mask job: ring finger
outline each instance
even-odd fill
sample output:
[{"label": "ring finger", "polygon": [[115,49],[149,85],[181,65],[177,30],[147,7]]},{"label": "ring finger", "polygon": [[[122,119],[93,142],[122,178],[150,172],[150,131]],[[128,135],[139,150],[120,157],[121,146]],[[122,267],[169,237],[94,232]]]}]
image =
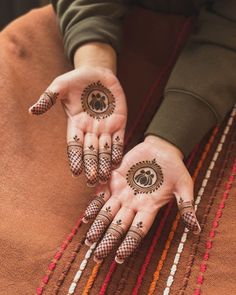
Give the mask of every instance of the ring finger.
[{"label": "ring finger", "polygon": [[100,183],[106,183],[110,177],[111,173],[111,139],[110,135],[104,134],[102,134],[99,139],[99,167],[98,171],[99,173],[99,177]]},{"label": "ring finger", "polygon": [[91,187],[95,186],[98,180],[98,139],[96,135],[92,133],[88,133],[85,135],[84,142],[84,164],[85,174],[87,178],[87,185]]},{"label": "ring finger", "polygon": [[116,253],[115,260],[117,263],[122,264],[127,257],[130,256],[133,252],[139,245],[145,236],[148,232],[155,219],[157,212],[151,212],[141,211],[136,214],[131,226],[128,231],[125,238],[119,247]]}]

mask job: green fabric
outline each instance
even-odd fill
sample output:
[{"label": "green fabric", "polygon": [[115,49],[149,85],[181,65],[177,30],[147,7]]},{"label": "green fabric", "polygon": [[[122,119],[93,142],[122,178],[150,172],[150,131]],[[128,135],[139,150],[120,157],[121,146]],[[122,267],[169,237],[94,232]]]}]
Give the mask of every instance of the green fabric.
[{"label": "green fabric", "polygon": [[[220,123],[235,103],[236,89],[236,0],[217,0],[213,1],[201,0],[183,0],[179,1],[151,0],[128,1],[122,0],[108,0],[104,1],[94,0],[51,0],[58,16],[60,28],[63,35],[66,54],[73,64],[74,51],[84,43],[95,41],[109,43],[119,54],[122,41],[122,20],[129,9],[129,5],[136,4],[157,11],[185,14],[195,13],[200,10],[198,25],[181,54],[173,70],[166,87],[163,103],[155,115],[145,134],[153,134],[161,137],[174,144],[187,156],[193,148],[211,128]],[[206,8],[205,2],[214,2],[210,7]]]},{"label": "green fabric", "polygon": [[166,86],[163,103],[153,119],[146,132],[146,135],[151,134],[157,135],[169,141],[181,149],[185,156],[189,155],[193,148],[211,128],[221,123],[224,118],[236,101],[236,14],[231,13],[236,11],[236,1],[223,0],[225,1],[216,1],[211,10],[209,11],[203,8],[199,16],[199,22],[197,31],[192,35],[178,59]]}]

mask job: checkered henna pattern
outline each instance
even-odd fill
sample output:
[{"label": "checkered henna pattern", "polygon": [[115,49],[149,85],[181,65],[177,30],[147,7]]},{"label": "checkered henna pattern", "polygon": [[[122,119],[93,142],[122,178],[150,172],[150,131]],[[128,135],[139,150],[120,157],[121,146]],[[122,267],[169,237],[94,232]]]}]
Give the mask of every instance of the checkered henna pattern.
[{"label": "checkered henna pattern", "polygon": [[121,220],[119,220],[115,223],[112,223],[108,229],[104,237],[96,249],[94,253],[95,256],[97,260],[100,260],[105,258],[111,251],[118,242],[122,237],[124,233],[124,230],[121,225]]},{"label": "checkered henna pattern", "polygon": [[183,199],[181,197],[178,205],[182,219],[186,227],[195,234],[199,234],[201,230],[201,228],[197,220],[194,209],[192,201],[183,201]]},{"label": "checkered henna pattern", "polygon": [[84,149],[84,164],[85,174],[87,178],[87,185],[92,187],[95,186],[98,180],[98,157],[97,152],[93,146],[94,145],[90,145],[85,151]]},{"label": "checkered henna pattern", "polygon": [[99,196],[96,196],[91,203],[90,203],[85,212],[84,215],[83,219],[85,219],[85,221],[88,221],[95,218],[105,203],[104,196],[105,195],[104,193],[100,193]]},{"label": "checkered henna pattern", "polygon": [[103,148],[100,148],[99,153],[99,179],[102,183],[106,183],[109,179],[111,175],[111,150],[110,146],[106,143]]},{"label": "checkered henna pattern", "polygon": [[31,113],[35,115],[40,115],[44,113],[54,105],[59,94],[60,93],[56,93],[49,91],[45,91],[39,100],[30,110]]},{"label": "checkered henna pattern", "polygon": [[144,235],[141,229],[142,225],[142,222],[141,222],[136,225],[138,226],[131,226],[126,236],[126,237],[118,249],[116,253],[116,255],[115,259],[117,263],[123,263],[126,258],[131,255],[141,242]]},{"label": "checkered henna pattern", "polygon": [[122,144],[121,140],[119,136],[117,136],[114,141],[112,145],[112,164],[115,166],[119,165],[122,159],[123,153],[123,142]]},{"label": "checkered henna pattern", "polygon": [[111,208],[107,206],[105,210],[101,210],[96,219],[89,230],[86,236],[86,240],[90,243],[94,243],[95,242],[99,239],[107,227],[111,222],[113,218],[111,212]]},{"label": "checkered henna pattern", "polygon": [[76,136],[74,136],[74,141],[72,141],[68,142],[67,151],[69,162],[70,168],[73,174],[73,175],[77,176],[78,175],[82,172],[83,168],[83,152],[82,145],[80,142],[79,138]]}]

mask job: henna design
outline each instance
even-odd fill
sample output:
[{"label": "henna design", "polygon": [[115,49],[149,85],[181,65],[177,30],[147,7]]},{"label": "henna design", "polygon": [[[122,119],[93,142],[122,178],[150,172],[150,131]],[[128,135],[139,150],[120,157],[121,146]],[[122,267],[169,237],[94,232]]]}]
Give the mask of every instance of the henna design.
[{"label": "henna design", "polygon": [[101,150],[100,148],[99,153],[99,178],[101,182],[106,183],[110,177],[111,175],[111,151],[110,147],[107,142]]},{"label": "henna design", "polygon": [[83,220],[84,222],[88,222],[90,220],[95,218],[105,203],[104,197],[105,195],[104,193],[100,193],[99,195],[95,197],[91,203],[89,205],[86,210],[84,214]]},{"label": "henna design", "polygon": [[85,174],[87,178],[87,185],[92,187],[97,183],[98,179],[98,172],[97,174],[98,166],[98,162],[97,149],[96,151],[93,145],[91,145],[86,149],[84,151],[84,162]]},{"label": "henna design", "polygon": [[101,210],[96,219],[89,230],[86,236],[86,241],[90,243],[91,244],[98,240],[104,231],[111,222],[113,218],[112,214],[111,213],[111,209],[110,207],[106,207],[105,210]]},{"label": "henna design", "polygon": [[98,120],[103,119],[111,115],[113,112],[115,108],[115,99],[111,91],[104,86],[100,81],[97,81],[87,86],[83,91],[82,96],[81,94],[81,99],[83,110],[89,114],[92,117]]},{"label": "henna design", "polygon": [[116,166],[119,165],[122,159],[123,153],[123,142],[122,144],[121,140],[119,136],[117,136],[114,141],[112,147],[112,164]]},{"label": "henna design", "polygon": [[45,91],[39,100],[30,110],[31,113],[35,115],[40,115],[44,113],[54,105],[59,94],[60,93],[56,93],[49,91]]},{"label": "henna design", "polygon": [[82,172],[83,168],[83,153],[82,144],[80,141],[80,140],[76,134],[73,138],[75,140],[73,141],[68,142],[67,148],[67,152],[69,161],[70,168],[73,174],[73,175],[77,176],[78,175]]},{"label": "henna design", "polygon": [[197,220],[193,204],[193,201],[184,201],[181,197],[178,204],[178,205],[182,219],[186,227],[191,231],[196,234],[199,234],[201,230],[201,228]]},{"label": "henna design", "polygon": [[104,236],[104,237],[96,249],[94,253],[96,260],[100,260],[105,258],[111,251],[113,248],[122,237],[124,234],[124,230],[121,225],[122,223],[122,221],[121,220],[117,220],[116,222],[111,224],[106,233]]},{"label": "henna design", "polygon": [[161,167],[157,164],[155,159],[151,160],[153,161],[143,161],[136,164],[131,167],[128,171],[126,177],[127,182],[132,189],[134,190],[134,194],[149,193],[151,193],[158,189],[162,184],[163,182],[163,175]]},{"label": "henna design", "polygon": [[142,230],[140,229],[144,226],[143,225],[142,221],[139,222],[135,225],[137,226],[131,226],[128,232],[127,233],[126,237],[118,249],[116,253],[116,257],[115,258],[116,262],[120,264],[123,263],[126,258],[132,254],[132,253],[138,246],[141,242],[144,236],[144,234]]}]

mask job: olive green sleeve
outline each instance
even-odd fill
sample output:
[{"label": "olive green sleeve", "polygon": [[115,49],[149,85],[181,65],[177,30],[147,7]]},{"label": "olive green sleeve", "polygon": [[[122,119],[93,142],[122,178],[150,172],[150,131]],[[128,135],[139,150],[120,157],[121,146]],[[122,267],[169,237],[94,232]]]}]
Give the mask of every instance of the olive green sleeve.
[{"label": "olive green sleeve", "polygon": [[196,144],[200,142],[204,135],[212,128],[221,122],[233,106],[236,100],[236,2],[231,0],[225,0],[223,1],[215,1],[214,5],[208,10],[205,8],[201,11],[197,30],[193,33],[177,61],[166,86],[163,101],[147,130],[145,135],[153,134],[165,139],[177,146],[187,157]]},{"label": "olive green sleeve", "polygon": [[76,50],[79,47],[83,44],[94,41],[99,42],[108,43],[118,52],[120,52],[122,36],[122,20],[127,10],[127,6],[124,4],[124,0],[108,0],[104,1],[100,0],[52,0],[53,6],[57,14],[61,31],[63,36],[65,51],[67,56],[73,64],[73,57]]}]

